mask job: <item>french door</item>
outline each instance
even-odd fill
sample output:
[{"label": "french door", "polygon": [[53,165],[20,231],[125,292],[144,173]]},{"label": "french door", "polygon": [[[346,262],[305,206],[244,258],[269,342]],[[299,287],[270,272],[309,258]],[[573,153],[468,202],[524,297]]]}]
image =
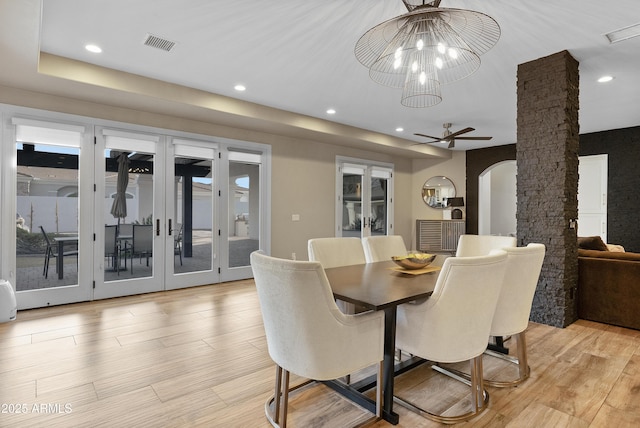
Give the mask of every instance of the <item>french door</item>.
[{"label": "french door", "polygon": [[24,109],[8,110],[0,105],[2,119],[0,180],[3,202],[0,207],[0,275],[16,288],[19,309],[38,307],[151,292],[248,278],[252,276],[249,258],[251,251],[270,249],[269,185],[270,147],[261,144],[103,122],[95,124],[92,119],[53,113],[50,121],[33,118],[37,113],[47,117],[47,113]]},{"label": "french door", "polygon": [[393,169],[391,165],[385,164],[377,164],[345,158],[339,158],[337,163],[336,188],[337,197],[336,214],[337,236],[352,237],[361,237],[393,234],[393,211],[392,207],[393,199],[392,195],[393,189]]},{"label": "french door", "polygon": [[[219,221],[216,214],[214,159],[218,148],[210,142],[110,129],[97,129],[96,171],[103,171],[101,179],[103,192],[96,192],[96,200],[103,201],[94,224],[105,226],[96,228],[97,244],[95,248],[95,299],[151,292],[219,282],[219,270],[217,264],[217,233]],[[115,209],[118,197],[127,208],[119,212]]]},{"label": "french door", "polygon": [[215,180],[214,161],[217,157],[218,148],[210,143],[202,141],[172,138],[167,146],[167,164],[165,186],[165,210],[166,228],[164,248],[166,289],[172,289],[210,283],[219,282],[218,259],[218,234],[214,233],[219,227],[216,190],[219,186]]},{"label": "french door", "polygon": [[223,243],[224,249],[221,253],[221,281],[228,281],[253,277],[250,265],[250,252],[260,249],[268,251],[270,239],[269,229],[270,219],[268,204],[269,194],[268,161],[269,153],[261,150],[256,151],[255,147],[228,146],[221,154],[222,166],[221,177],[224,181],[225,197],[222,202],[225,221],[221,222],[220,235],[224,237]]},{"label": "french door", "polygon": [[[163,255],[165,234],[164,221],[164,186],[160,177],[165,177],[165,148],[162,136],[98,127],[96,131],[95,157],[96,185],[95,198],[96,214],[94,222],[96,239],[94,247],[94,298],[98,299],[157,291],[164,289]],[[116,201],[120,201],[120,209],[116,210]]]},{"label": "french door", "polygon": [[91,198],[93,161],[92,157],[93,141],[85,125],[74,123],[57,123],[15,116],[5,118],[2,149],[6,196],[3,203],[5,219],[16,217],[15,227],[5,227],[15,238],[13,248],[8,250],[8,240],[3,242],[3,253],[8,255],[3,261],[2,270],[9,273],[6,278],[15,285],[19,308],[31,308],[87,300],[91,298],[91,275],[90,262],[92,242],[91,203],[87,203]]}]

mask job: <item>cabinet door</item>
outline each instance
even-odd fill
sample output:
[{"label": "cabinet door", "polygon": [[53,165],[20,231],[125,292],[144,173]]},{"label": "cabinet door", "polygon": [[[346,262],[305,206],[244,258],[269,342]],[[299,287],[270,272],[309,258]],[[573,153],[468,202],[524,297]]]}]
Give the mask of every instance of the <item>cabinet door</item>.
[{"label": "cabinet door", "polygon": [[416,228],[417,234],[416,240],[417,244],[417,249],[421,251],[442,251],[442,221],[436,220],[417,220]]},{"label": "cabinet door", "polygon": [[465,223],[461,221],[443,221],[442,226],[442,250],[455,252],[457,250],[457,246],[460,235],[464,234],[465,228]]}]

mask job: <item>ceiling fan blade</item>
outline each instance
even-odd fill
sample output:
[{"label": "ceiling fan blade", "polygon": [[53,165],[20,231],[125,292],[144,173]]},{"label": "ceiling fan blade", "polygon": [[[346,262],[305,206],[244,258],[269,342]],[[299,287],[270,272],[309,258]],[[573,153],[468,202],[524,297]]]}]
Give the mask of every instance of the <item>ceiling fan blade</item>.
[{"label": "ceiling fan blade", "polygon": [[418,133],[414,133],[414,135],[424,137],[429,138],[440,141],[441,139],[441,137],[436,137],[424,134]]},{"label": "ceiling fan blade", "polygon": [[432,144],[440,143],[443,141],[439,141],[434,141],[418,142],[411,145],[413,146],[419,145]]},{"label": "ceiling fan blade", "polygon": [[470,132],[475,130],[475,128],[468,127],[453,133],[447,136],[446,139],[454,138],[462,134]]},{"label": "ceiling fan blade", "polygon": [[493,138],[491,137],[456,137],[457,139],[464,140],[490,140]]}]

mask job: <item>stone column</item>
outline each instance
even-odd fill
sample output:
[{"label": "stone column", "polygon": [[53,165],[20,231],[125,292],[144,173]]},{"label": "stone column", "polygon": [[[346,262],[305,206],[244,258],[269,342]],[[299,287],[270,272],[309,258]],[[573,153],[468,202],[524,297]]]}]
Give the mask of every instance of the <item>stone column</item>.
[{"label": "stone column", "polygon": [[519,65],[517,75],[517,141],[516,148],[517,170],[517,236],[519,245],[537,242],[545,244],[547,252],[534,300],[531,316],[532,321],[559,327],[565,327],[577,319],[576,295],[577,279],[577,232],[575,225],[577,209],[579,127],[578,120],[579,98],[579,80],[578,63],[566,50],[550,56]]}]

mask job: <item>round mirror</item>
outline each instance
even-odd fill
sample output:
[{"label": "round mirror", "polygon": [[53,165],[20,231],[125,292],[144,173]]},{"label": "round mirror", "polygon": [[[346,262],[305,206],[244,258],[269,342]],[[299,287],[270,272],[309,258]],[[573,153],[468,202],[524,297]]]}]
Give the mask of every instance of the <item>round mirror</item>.
[{"label": "round mirror", "polygon": [[448,198],[456,197],[456,190],[452,181],[446,177],[442,176],[436,176],[427,180],[423,186],[422,191],[422,198],[427,205],[433,208],[442,209],[446,207]]}]

